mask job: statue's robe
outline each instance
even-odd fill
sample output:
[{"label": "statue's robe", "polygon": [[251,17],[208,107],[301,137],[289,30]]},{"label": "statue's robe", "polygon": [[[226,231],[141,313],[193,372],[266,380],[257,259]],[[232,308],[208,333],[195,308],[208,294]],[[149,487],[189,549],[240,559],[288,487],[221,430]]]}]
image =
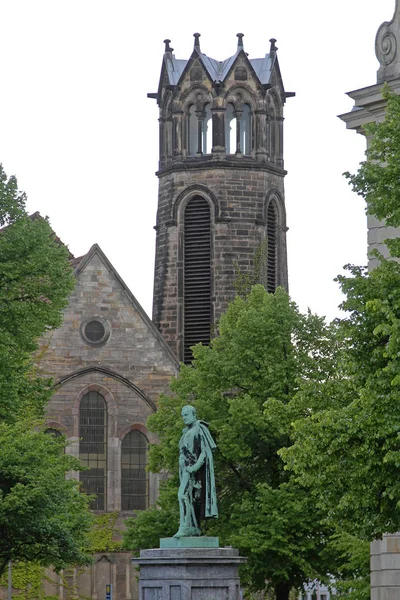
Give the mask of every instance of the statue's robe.
[{"label": "statue's robe", "polygon": [[216,446],[214,441],[211,436],[206,423],[198,420],[192,426],[184,428],[180,442],[180,468],[191,466],[197,466],[200,462],[200,468],[191,474],[193,494],[193,499],[196,516],[198,523],[205,518],[212,518],[218,516],[217,500],[214,474],[213,457],[212,453]]}]

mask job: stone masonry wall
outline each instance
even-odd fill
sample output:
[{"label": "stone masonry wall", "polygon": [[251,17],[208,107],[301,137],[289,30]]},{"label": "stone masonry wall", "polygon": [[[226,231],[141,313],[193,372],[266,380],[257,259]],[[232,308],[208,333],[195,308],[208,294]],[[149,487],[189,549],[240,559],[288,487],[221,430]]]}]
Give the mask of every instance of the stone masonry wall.
[{"label": "stone masonry wall", "polygon": [[[153,306],[153,320],[168,343],[181,359],[183,304],[183,212],[186,201],[195,195],[201,195],[210,201],[212,208],[212,260],[213,290],[212,297],[213,317],[214,323],[226,309],[228,302],[234,298],[236,291],[235,287],[236,267],[243,273],[252,271],[255,254],[266,237],[266,203],[269,193],[274,190],[278,192],[278,196],[283,199],[283,171],[278,169],[253,168],[254,161],[249,161],[246,166],[233,168],[216,168],[211,163],[203,168],[174,170],[160,175],[154,293]],[[278,284],[287,288],[287,277],[284,208],[281,204],[281,217],[278,227]]]}]

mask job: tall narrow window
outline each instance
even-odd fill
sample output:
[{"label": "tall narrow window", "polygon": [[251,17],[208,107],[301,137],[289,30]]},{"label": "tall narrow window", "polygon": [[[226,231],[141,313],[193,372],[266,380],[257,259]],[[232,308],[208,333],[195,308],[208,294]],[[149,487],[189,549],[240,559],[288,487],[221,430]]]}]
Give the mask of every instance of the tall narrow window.
[{"label": "tall narrow window", "polygon": [[125,436],[122,442],[121,453],[121,509],[129,511],[134,510],[145,510],[148,506],[148,474],[146,470],[148,442],[144,434],[139,431],[133,430]]},{"label": "tall narrow window", "polygon": [[275,203],[271,200],[268,205],[267,216],[267,291],[270,293],[274,293],[277,286],[277,213]]},{"label": "tall narrow window", "polygon": [[205,105],[205,112],[203,122],[202,147],[203,146],[202,150],[204,154],[210,154],[212,149],[212,115],[211,111],[210,104]]},{"label": "tall narrow window", "polygon": [[240,149],[242,153],[246,155],[250,155],[251,151],[251,110],[249,104],[244,104],[242,113],[241,117],[240,138]]},{"label": "tall narrow window", "polygon": [[209,204],[204,198],[195,197],[188,202],[185,210],[184,223],[184,355],[183,359],[185,363],[190,363],[192,359],[191,347],[197,343],[209,344],[211,331],[211,216]]},{"label": "tall narrow window", "polygon": [[106,510],[107,468],[107,412],[106,403],[102,395],[97,392],[91,391],[82,398],[80,405],[80,419],[79,438],[80,436],[79,456],[82,464],[89,469],[80,472],[80,480],[86,493],[90,495],[95,494],[96,498],[92,503],[91,508],[94,510]]},{"label": "tall narrow window", "polygon": [[195,105],[191,105],[189,110],[188,117],[188,125],[187,129],[188,133],[188,150],[190,156],[194,156],[197,154],[198,146],[198,121],[195,109]]},{"label": "tall narrow window", "polygon": [[206,104],[203,113],[196,111],[195,105],[191,105],[187,118],[187,125],[188,139],[187,144],[189,156],[194,156],[198,154],[210,154],[212,149],[212,116],[210,104]]},{"label": "tall narrow window", "polygon": [[225,130],[225,146],[227,154],[234,154],[236,151],[237,126],[237,122],[234,108],[232,104],[228,103],[226,108],[225,117],[226,121]]}]

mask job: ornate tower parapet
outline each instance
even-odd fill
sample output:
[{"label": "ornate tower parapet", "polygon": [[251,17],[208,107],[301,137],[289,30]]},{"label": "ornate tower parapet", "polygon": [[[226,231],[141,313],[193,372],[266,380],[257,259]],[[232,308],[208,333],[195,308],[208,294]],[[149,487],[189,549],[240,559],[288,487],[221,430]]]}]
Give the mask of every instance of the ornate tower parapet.
[{"label": "ornate tower parapet", "polygon": [[153,320],[180,360],[191,361],[190,346],[200,341],[208,343],[212,334],[212,327],[235,295],[236,273],[251,274],[256,253],[265,249],[265,267],[260,274],[260,280],[272,292],[278,284],[287,288],[286,226],[283,180],[285,175],[283,160],[283,108],[286,98],[294,94],[285,92],[280,72],[275,39],[270,40],[270,51],[262,58],[250,59],[244,50],[243,35],[239,32],[236,53],[222,61],[210,58],[200,49],[200,34],[195,33],[193,52],[188,60],[175,59],[170,40],[166,40],[158,92],[148,96],[156,99],[159,107],[159,188],[153,314]]}]

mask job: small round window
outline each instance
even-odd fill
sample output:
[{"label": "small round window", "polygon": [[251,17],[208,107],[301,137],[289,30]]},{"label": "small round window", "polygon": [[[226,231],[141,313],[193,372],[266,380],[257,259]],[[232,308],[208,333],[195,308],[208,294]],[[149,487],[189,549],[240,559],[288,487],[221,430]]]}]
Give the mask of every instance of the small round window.
[{"label": "small round window", "polygon": [[105,335],[105,327],[100,321],[94,320],[93,321],[89,321],[86,325],[84,330],[86,338],[90,341],[96,343],[102,341]]},{"label": "small round window", "polygon": [[103,319],[99,317],[94,317],[86,320],[82,323],[81,328],[81,334],[85,342],[90,345],[95,346],[100,346],[106,343],[110,335],[110,328],[107,322]]}]

